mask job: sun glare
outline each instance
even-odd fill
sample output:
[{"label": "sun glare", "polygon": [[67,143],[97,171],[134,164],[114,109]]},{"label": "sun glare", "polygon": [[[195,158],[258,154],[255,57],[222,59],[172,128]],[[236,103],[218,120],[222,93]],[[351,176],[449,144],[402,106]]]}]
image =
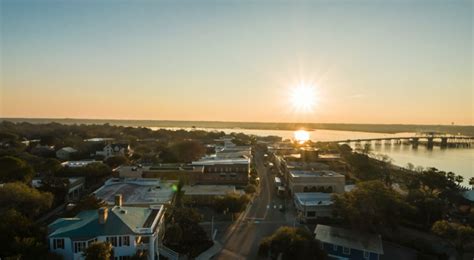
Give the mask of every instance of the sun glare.
[{"label": "sun glare", "polygon": [[301,144],[304,143],[310,139],[310,133],[307,131],[303,130],[299,130],[294,132],[294,139]]},{"label": "sun glare", "polygon": [[312,85],[310,85],[302,83],[292,89],[291,92],[290,101],[294,108],[297,112],[311,112],[316,104],[316,98],[315,87]]}]

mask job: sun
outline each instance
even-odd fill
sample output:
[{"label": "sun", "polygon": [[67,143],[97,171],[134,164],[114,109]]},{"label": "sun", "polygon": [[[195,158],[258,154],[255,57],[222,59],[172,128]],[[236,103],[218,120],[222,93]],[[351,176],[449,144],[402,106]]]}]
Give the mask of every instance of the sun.
[{"label": "sun", "polygon": [[314,86],[309,84],[302,83],[298,85],[291,89],[290,101],[295,110],[299,112],[311,112],[316,104],[316,93],[315,88]]}]

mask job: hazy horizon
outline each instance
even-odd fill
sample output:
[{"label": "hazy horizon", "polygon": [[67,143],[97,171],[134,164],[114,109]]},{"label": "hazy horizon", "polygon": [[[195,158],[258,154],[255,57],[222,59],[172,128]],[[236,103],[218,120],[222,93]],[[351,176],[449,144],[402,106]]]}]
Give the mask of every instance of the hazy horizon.
[{"label": "hazy horizon", "polygon": [[[446,1],[284,1],[140,1],[128,2],[108,1],[55,1],[1,0],[0,67],[0,117],[17,118],[123,120],[213,121],[226,122],[386,124],[455,125],[474,125],[473,54],[473,2],[468,0]],[[291,88],[301,82],[314,86],[316,99],[310,111],[296,111],[290,102]]]}]

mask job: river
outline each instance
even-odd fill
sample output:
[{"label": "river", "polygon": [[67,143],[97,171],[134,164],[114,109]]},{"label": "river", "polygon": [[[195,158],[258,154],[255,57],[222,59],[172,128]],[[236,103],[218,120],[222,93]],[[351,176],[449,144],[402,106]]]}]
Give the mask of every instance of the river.
[{"label": "river", "polygon": [[[400,166],[405,167],[409,162],[416,166],[429,167],[434,167],[440,170],[453,172],[464,177],[464,185],[468,186],[468,181],[470,177],[474,177],[474,148],[453,148],[441,149],[435,146],[431,151],[424,146],[420,145],[417,149],[413,149],[410,145],[387,145],[383,144],[378,146],[372,145],[372,152],[376,154],[386,154],[392,159],[394,164]],[[413,136],[413,133],[404,133],[390,134],[363,132],[324,130],[315,130],[310,132],[310,139],[313,141],[329,141],[355,139],[389,137],[400,137]],[[294,131],[284,130],[270,130],[248,129],[233,129],[229,128],[225,129],[201,128],[196,129],[208,131],[222,131],[228,134],[234,132],[239,132],[250,135],[265,136],[272,135],[281,137],[284,139],[289,139],[293,138]],[[169,127],[165,129],[177,130],[182,128]],[[151,129],[159,129],[152,126]],[[191,130],[191,128],[184,128],[186,130]]]}]

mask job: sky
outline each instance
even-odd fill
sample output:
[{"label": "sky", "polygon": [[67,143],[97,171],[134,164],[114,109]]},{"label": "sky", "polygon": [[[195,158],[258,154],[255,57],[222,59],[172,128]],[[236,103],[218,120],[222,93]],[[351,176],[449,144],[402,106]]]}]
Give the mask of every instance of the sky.
[{"label": "sky", "polygon": [[[473,1],[403,0],[344,1],[340,0],[289,1],[94,1],[78,0],[50,1],[0,0],[0,117],[184,120],[275,122],[444,124],[474,125],[473,44]],[[291,102],[291,91],[302,82],[314,90],[315,102],[309,111],[298,111]]]}]

